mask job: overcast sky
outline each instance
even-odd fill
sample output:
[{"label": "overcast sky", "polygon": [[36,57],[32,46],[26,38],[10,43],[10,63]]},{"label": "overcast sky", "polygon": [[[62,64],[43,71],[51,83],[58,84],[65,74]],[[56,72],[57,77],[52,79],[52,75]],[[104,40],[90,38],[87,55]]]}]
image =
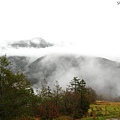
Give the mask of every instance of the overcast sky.
[{"label": "overcast sky", "polygon": [[25,40],[31,39],[36,37],[40,37],[50,42],[60,43],[59,42],[71,43],[79,48],[79,51],[83,51],[83,53],[87,53],[92,55],[108,56],[120,60],[120,9],[120,5],[117,5],[118,0],[0,0],[0,42],[6,41]]}]

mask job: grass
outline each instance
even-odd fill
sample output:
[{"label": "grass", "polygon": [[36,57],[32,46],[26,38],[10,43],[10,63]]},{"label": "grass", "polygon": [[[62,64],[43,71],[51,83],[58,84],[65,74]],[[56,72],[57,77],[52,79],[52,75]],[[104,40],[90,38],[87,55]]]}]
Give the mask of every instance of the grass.
[{"label": "grass", "polygon": [[[116,102],[102,101],[96,101],[96,103],[91,105],[90,106],[90,110],[89,108],[87,116],[81,119],[76,119],[79,120],[105,120],[109,118],[119,118],[120,116],[120,102]],[[60,118],[56,118],[55,120],[72,120],[72,118],[65,116],[61,116]]]},{"label": "grass", "polygon": [[108,118],[119,118],[120,116],[120,102],[116,102],[102,101],[96,101],[96,103],[91,105],[90,104],[90,109],[88,111],[88,116],[87,117],[80,119],[83,120],[95,120],[93,119],[102,120],[106,120]]}]

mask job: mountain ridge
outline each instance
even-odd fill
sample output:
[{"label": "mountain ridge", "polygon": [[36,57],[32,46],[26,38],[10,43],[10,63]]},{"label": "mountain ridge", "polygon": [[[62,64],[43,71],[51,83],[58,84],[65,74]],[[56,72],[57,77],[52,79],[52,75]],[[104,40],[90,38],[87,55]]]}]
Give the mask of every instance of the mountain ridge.
[{"label": "mountain ridge", "polygon": [[15,48],[22,47],[24,48],[25,47],[41,48],[43,48],[53,46],[53,44],[48,42],[41,38],[34,38],[30,40],[23,40],[12,43],[11,43],[8,45]]}]

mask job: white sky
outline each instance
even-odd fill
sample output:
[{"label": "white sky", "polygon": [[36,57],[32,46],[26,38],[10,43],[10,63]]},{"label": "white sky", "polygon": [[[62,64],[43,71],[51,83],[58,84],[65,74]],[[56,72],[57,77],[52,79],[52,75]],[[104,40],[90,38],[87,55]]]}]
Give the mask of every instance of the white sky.
[{"label": "white sky", "polygon": [[6,41],[31,39],[36,37],[40,37],[50,42],[54,42],[58,43],[62,41],[63,42],[68,43],[68,42],[78,46],[79,50],[85,53],[106,57],[112,57],[116,59],[120,60],[120,42],[119,44],[120,38],[120,5],[117,5],[117,0],[0,0],[0,42]]}]

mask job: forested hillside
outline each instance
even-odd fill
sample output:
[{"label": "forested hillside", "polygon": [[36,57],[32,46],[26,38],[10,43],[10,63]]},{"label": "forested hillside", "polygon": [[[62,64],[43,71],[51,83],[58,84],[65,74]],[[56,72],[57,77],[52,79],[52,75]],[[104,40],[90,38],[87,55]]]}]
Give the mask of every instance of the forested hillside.
[{"label": "forested hillside", "polygon": [[87,112],[91,103],[94,103],[96,99],[96,95],[95,91],[91,88],[90,87],[86,87],[86,83],[85,80],[74,77],[71,81],[68,87],[67,86],[65,91],[61,88],[57,80],[55,85],[52,90],[45,79],[43,82],[41,82],[42,87],[35,93],[29,82],[27,78],[23,73],[19,72],[14,73],[8,69],[9,64],[11,63],[7,60],[6,56],[2,56],[4,57],[0,57],[0,73],[1,71],[0,78],[0,119],[3,120],[21,120],[25,118],[28,119],[34,119],[38,118],[44,120],[48,120],[59,117],[59,116],[64,115],[70,116],[73,118],[80,118],[84,116]]}]

